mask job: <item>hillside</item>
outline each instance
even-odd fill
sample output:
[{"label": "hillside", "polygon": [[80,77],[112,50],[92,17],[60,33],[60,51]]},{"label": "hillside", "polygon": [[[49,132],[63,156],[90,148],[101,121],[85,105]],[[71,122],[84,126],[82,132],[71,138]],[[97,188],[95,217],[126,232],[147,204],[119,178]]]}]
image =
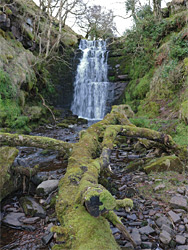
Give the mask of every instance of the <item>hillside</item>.
[{"label": "hillside", "polygon": [[[123,37],[110,45],[111,51],[109,61],[112,68],[119,64],[119,75],[127,75],[130,80],[125,90],[124,95],[119,102],[129,104],[136,114],[136,117],[133,122],[138,126],[147,127],[158,130],[165,131],[173,135],[176,141],[181,144],[188,144],[187,134],[188,134],[188,53],[188,25],[187,21],[188,15],[188,11],[185,6],[181,5],[180,1],[174,1],[165,9],[163,9],[163,16],[162,20],[158,22],[154,22],[153,17],[147,7],[138,13],[140,17],[139,22],[134,25],[133,29],[127,31]],[[117,72],[111,75],[111,80],[117,81]]]},{"label": "hillside", "polygon": [[[60,83],[60,78],[69,83],[71,79],[63,78],[64,71],[68,72],[66,76],[70,78],[71,70],[69,64],[72,59],[74,51],[78,41],[78,37],[67,25],[63,28],[60,42],[56,50],[52,50],[58,34],[57,26],[58,22],[54,18],[50,41],[50,46],[51,54],[45,59],[45,49],[47,42],[46,34],[48,29],[48,23],[45,14],[36,6],[34,2],[29,0],[26,1],[18,0],[8,2],[4,1],[0,4],[0,127],[10,130],[21,130],[27,132],[38,123],[44,123],[49,116],[49,110],[44,107],[41,96],[46,100],[49,106],[55,103],[56,89]],[[69,93],[71,87],[67,87]]]}]

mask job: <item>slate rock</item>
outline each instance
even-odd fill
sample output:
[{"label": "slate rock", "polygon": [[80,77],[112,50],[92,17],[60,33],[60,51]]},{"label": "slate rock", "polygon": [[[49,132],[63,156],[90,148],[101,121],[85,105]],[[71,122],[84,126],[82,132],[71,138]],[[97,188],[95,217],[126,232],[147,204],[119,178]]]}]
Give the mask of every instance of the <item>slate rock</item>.
[{"label": "slate rock", "polygon": [[39,218],[41,217],[33,217],[31,218],[25,218],[22,220],[21,221],[25,224],[34,224],[41,219]]},{"label": "slate rock", "polygon": [[59,181],[60,180],[46,180],[48,181],[43,181],[42,183],[37,186],[36,193],[39,195],[47,195],[56,189],[57,189]]},{"label": "slate rock", "polygon": [[168,226],[164,224],[163,224],[161,228],[162,232],[163,230],[167,232],[171,235],[175,233],[174,232],[173,229]]},{"label": "slate rock", "polygon": [[168,212],[168,214],[171,218],[174,223],[180,222],[181,220],[180,216],[171,210]]},{"label": "slate rock", "polygon": [[170,205],[174,208],[181,208],[186,210],[187,211],[188,211],[187,200],[188,199],[186,199],[182,196],[173,196],[170,201]]},{"label": "slate rock", "polygon": [[186,238],[184,236],[180,235],[176,235],[176,239],[175,239],[178,244],[180,244],[184,245],[186,242]]},{"label": "slate rock", "polygon": [[128,215],[127,218],[127,219],[135,221],[137,218],[138,217],[134,214],[130,214],[132,215]]},{"label": "slate rock", "polygon": [[170,242],[172,238],[170,234],[167,232],[163,230],[160,234],[159,239],[160,237],[160,240],[163,244],[168,245]]},{"label": "slate rock", "polygon": [[141,234],[146,234],[147,235],[155,233],[155,231],[152,227],[148,226],[147,226],[140,228],[139,231]]},{"label": "slate rock", "polygon": [[181,246],[177,246],[177,248],[175,249],[180,250],[188,250],[188,245],[183,245]]},{"label": "slate rock", "polygon": [[30,197],[24,197],[20,198],[20,203],[23,209],[25,214],[28,215],[37,217],[44,218],[46,217],[46,213],[42,207],[43,206],[41,206],[36,202],[34,198]]},{"label": "slate rock", "polygon": [[141,245],[141,241],[142,243],[141,238],[141,237],[138,229],[134,228],[131,234],[132,240],[133,238],[137,246],[138,244],[138,246]]},{"label": "slate rock", "polygon": [[42,239],[41,239],[43,244],[46,245],[51,241],[53,237],[53,233],[51,232],[42,237]]},{"label": "slate rock", "polygon": [[35,227],[28,225],[24,225],[21,221],[20,219],[23,218],[25,218],[25,214],[23,213],[16,213],[12,212],[10,213],[9,213],[4,217],[2,221],[6,226],[20,230],[24,230],[33,231],[35,230]]},{"label": "slate rock", "polygon": [[168,226],[171,226],[172,224],[172,222],[163,214],[157,213],[155,217],[156,219],[157,217],[156,222],[156,224],[160,227],[162,227],[163,223],[164,224]]}]

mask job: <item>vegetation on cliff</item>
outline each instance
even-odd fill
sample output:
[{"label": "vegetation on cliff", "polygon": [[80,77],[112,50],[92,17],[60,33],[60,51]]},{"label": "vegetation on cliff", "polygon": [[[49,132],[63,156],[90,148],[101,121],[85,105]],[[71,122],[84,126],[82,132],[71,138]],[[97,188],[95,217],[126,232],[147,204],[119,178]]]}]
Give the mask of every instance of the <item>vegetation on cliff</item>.
[{"label": "vegetation on cliff", "polygon": [[63,70],[67,72],[70,70],[68,65],[73,54],[74,47],[77,43],[78,39],[77,35],[66,25],[62,26],[61,35],[57,46],[55,48],[54,44],[57,40],[59,32],[57,28],[58,21],[54,19],[51,29],[51,34],[49,42],[49,47],[48,58],[46,55],[47,38],[45,36],[49,27],[48,17],[46,16],[46,12],[42,11],[33,1],[11,0],[9,2],[1,1],[0,8],[0,127],[5,128],[9,130],[13,130],[29,132],[33,125],[45,122],[49,117],[49,111],[43,104],[44,99],[47,101],[48,105],[52,105],[55,98],[55,88],[57,84],[58,75],[54,76],[54,68]]},{"label": "vegetation on cliff", "polygon": [[[126,31],[124,36],[110,46],[116,55],[121,55],[119,60],[122,61],[120,70],[121,74],[128,75],[130,79],[129,83],[126,87],[124,97],[122,102],[130,105],[138,117],[134,119],[135,125],[144,126],[158,130],[162,130],[166,129],[174,138],[179,143],[188,145],[186,134],[188,130],[187,121],[188,73],[187,65],[188,57],[188,26],[187,21],[188,15],[188,11],[183,2],[174,1],[168,5],[168,7],[162,10],[162,17],[158,20],[153,20],[153,13],[150,6],[146,5],[139,8],[136,13],[137,17],[132,29]],[[110,61],[113,67],[113,52]]]}]

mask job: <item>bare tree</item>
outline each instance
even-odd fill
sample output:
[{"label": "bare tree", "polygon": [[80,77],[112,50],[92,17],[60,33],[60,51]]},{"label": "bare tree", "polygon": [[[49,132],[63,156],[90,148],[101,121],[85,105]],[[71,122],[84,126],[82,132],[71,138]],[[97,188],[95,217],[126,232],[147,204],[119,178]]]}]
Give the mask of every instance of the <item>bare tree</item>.
[{"label": "bare tree", "polygon": [[86,38],[94,39],[103,38],[112,37],[114,36],[116,31],[116,27],[114,23],[114,17],[115,17],[112,10],[107,10],[99,5],[95,5],[93,6],[89,6],[86,11],[84,15],[80,16],[78,21],[77,22],[79,26],[86,34]]}]

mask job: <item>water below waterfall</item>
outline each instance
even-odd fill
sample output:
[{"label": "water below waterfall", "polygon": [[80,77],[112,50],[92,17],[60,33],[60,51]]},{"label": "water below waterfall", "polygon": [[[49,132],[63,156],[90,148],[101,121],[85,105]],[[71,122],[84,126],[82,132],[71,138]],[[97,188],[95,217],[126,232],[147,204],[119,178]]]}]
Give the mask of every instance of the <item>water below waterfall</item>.
[{"label": "water below waterfall", "polygon": [[71,109],[73,113],[81,117],[85,118],[89,120],[98,120],[102,119],[106,113],[107,100],[109,96],[108,89],[109,91],[109,84],[107,76],[108,68],[107,61],[107,57],[106,42],[97,40],[98,41],[93,41],[81,40],[80,43],[79,48],[82,52],[82,57],[79,64],[77,68],[76,76],[74,84],[74,99],[72,103]]}]

